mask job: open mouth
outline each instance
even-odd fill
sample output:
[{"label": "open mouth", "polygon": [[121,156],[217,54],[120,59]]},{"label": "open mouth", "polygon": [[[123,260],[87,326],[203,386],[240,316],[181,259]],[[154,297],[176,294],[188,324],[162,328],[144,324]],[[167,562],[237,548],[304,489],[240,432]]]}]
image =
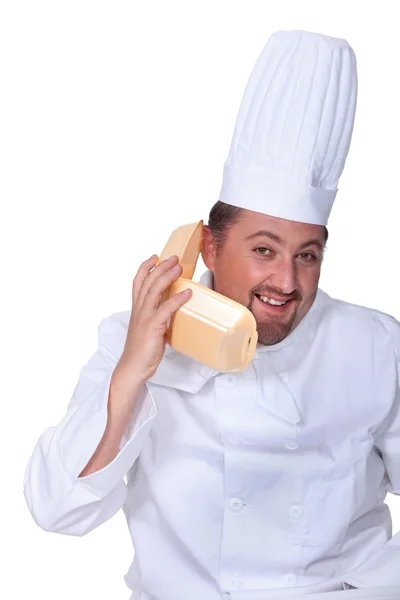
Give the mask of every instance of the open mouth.
[{"label": "open mouth", "polygon": [[292,298],[285,300],[277,300],[273,298],[270,298],[266,296],[255,294],[256,298],[263,304],[265,308],[278,312],[282,312],[287,309],[288,306],[294,302],[294,299]]}]

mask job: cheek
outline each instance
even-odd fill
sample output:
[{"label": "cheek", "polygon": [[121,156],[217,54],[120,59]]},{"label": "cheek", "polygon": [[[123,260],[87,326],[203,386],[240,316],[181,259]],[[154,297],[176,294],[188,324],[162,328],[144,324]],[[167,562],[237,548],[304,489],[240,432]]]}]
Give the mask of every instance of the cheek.
[{"label": "cheek", "polygon": [[260,284],[267,276],[265,265],[257,264],[258,262],[250,259],[236,260],[226,261],[219,270],[225,279],[231,282],[236,287],[243,289],[248,290]]},{"label": "cheek", "polygon": [[320,275],[320,264],[318,267],[314,268],[301,269],[298,275],[298,287],[302,295],[305,299],[314,295],[318,286]]},{"label": "cheek", "polygon": [[254,268],[250,261],[243,260],[239,261],[233,258],[229,261],[227,256],[216,262],[214,271],[215,281],[217,291],[239,302],[247,304],[249,292],[253,287],[257,286],[263,277],[260,273],[260,269]]}]

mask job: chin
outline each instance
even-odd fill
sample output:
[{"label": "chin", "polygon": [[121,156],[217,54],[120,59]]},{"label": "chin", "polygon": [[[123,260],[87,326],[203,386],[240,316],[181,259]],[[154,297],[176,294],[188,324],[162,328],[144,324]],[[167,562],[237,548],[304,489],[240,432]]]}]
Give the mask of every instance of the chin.
[{"label": "chin", "polygon": [[281,325],[279,327],[274,324],[267,324],[263,323],[262,326],[258,325],[257,329],[258,333],[258,343],[262,345],[270,346],[278,344],[282,341],[290,334],[291,330]]},{"label": "chin", "polygon": [[256,317],[258,337],[258,343],[269,346],[277,344],[285,339],[292,332],[295,327],[296,315],[295,311],[288,319],[284,321],[279,319],[270,318],[261,320]]}]

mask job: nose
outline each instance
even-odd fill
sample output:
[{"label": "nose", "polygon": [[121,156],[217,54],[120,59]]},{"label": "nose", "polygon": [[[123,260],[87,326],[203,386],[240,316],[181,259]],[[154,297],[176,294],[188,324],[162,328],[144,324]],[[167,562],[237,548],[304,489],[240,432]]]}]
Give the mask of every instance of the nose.
[{"label": "nose", "polygon": [[287,259],[288,260],[277,261],[274,273],[269,280],[272,285],[278,289],[284,294],[288,295],[292,293],[296,290],[297,284],[296,268],[293,260]]}]

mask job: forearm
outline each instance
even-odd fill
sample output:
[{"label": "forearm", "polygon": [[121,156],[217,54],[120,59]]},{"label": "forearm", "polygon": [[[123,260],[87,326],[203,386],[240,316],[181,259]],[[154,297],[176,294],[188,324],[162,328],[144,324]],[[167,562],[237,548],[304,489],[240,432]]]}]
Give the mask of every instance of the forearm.
[{"label": "forearm", "polygon": [[117,366],[111,378],[107,410],[108,414],[106,427],[102,438],[98,446],[90,460],[80,474],[79,477],[83,477],[89,475],[102,469],[114,460],[119,451],[122,438],[134,411],[136,404],[144,385],[144,381],[127,373],[124,369]]}]

